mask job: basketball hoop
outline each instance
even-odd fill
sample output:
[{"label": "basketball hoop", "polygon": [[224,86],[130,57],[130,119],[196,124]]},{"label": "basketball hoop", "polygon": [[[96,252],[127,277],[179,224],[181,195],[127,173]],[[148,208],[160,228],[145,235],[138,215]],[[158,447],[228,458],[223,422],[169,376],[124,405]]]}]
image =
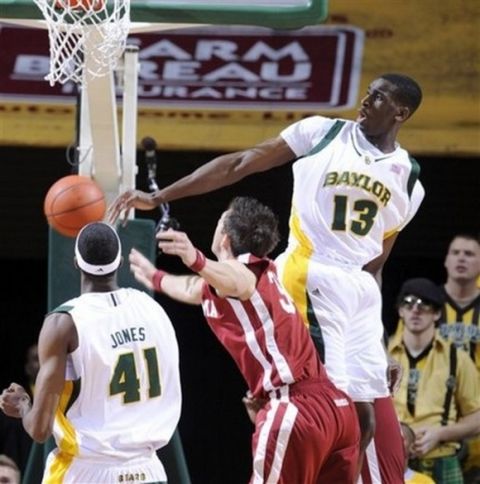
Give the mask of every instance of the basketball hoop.
[{"label": "basketball hoop", "polygon": [[114,70],[124,51],[130,26],[130,0],[34,0],[35,4],[40,8],[48,26],[50,45],[50,72],[46,77],[52,86],[58,82],[62,84],[71,81],[81,84],[91,78],[101,77]]}]

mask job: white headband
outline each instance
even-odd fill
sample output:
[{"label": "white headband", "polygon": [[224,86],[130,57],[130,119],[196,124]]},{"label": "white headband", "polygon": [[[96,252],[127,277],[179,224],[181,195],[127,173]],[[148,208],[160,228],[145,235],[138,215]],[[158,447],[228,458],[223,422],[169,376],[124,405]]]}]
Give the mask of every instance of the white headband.
[{"label": "white headband", "polygon": [[117,239],[118,243],[118,252],[115,258],[111,263],[103,265],[97,265],[91,264],[85,261],[80,253],[78,246],[78,242],[81,235],[83,231],[88,225],[82,228],[78,235],[76,239],[75,248],[75,254],[78,266],[83,271],[89,274],[94,275],[104,275],[109,274],[113,272],[119,267],[121,259],[121,243],[117,233],[109,224],[104,224],[111,228]]}]

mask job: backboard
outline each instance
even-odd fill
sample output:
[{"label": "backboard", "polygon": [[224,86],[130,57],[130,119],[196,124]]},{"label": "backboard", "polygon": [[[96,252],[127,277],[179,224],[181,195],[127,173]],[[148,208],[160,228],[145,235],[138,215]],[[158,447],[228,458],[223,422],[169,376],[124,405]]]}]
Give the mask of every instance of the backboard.
[{"label": "backboard", "polygon": [[[131,19],[134,24],[198,24],[251,25],[268,27],[278,29],[295,29],[310,25],[322,23],[327,15],[327,0],[138,0],[132,0],[131,5]],[[0,20],[38,20],[42,18],[40,11],[31,0],[0,0]]]},{"label": "backboard", "polygon": [[[128,34],[151,31],[157,32],[203,25],[222,25],[226,27],[244,25],[266,28],[272,30],[293,30],[323,22],[327,15],[327,0],[104,0],[101,9],[102,15],[97,17],[92,8],[84,15],[64,15],[67,9],[57,8],[55,0],[0,0],[0,22],[19,24],[23,26],[48,29],[50,49],[50,73],[46,78],[52,86],[57,82],[64,83],[72,81],[80,87],[82,91],[78,149],[81,175],[94,176],[104,190],[110,203],[121,190],[132,188],[135,177],[135,169],[132,164],[135,152],[135,139],[131,139],[136,130],[136,126],[124,126],[122,148],[120,154],[116,108],[116,90],[113,73],[118,70],[120,56],[125,52],[125,60],[129,50],[125,50]],[[124,88],[124,99],[131,108],[128,115],[124,112],[122,117],[133,124],[136,117],[136,102],[128,102],[136,97],[135,86],[129,91]],[[138,71],[137,60],[128,70],[126,59],[123,72],[134,79]]]}]

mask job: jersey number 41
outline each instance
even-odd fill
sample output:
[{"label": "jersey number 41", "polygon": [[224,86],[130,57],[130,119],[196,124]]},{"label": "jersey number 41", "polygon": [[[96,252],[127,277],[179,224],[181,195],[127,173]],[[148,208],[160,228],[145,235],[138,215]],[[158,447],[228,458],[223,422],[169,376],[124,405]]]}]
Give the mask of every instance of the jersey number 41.
[{"label": "jersey number 41", "polygon": [[[134,352],[131,352],[120,355],[116,365],[110,382],[109,389],[111,396],[123,394],[123,403],[126,404],[140,401],[141,397],[140,380],[138,375]],[[156,347],[143,349],[143,356],[145,361],[149,384],[148,393],[148,398],[154,398],[160,396],[161,390],[158,361]]]}]

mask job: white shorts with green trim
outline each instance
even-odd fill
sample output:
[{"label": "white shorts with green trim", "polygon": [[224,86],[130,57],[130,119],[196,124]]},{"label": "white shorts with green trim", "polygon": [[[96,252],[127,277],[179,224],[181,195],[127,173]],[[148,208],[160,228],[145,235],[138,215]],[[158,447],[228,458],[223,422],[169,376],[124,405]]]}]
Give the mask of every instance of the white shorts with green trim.
[{"label": "white shorts with green trim", "polygon": [[55,484],[60,482],[63,484],[106,484],[115,483],[138,484],[167,483],[167,477],[163,466],[155,453],[150,457],[145,457],[133,459],[128,461],[115,463],[109,462],[95,461],[73,457],[64,454],[55,449],[48,456],[42,484]]},{"label": "white shorts with green trim", "polygon": [[[309,324],[319,324],[323,338],[325,365],[328,375],[337,387],[347,392],[354,401],[372,401],[389,395],[387,383],[387,359],[383,343],[383,326],[381,318],[381,292],[373,276],[357,267],[343,267],[321,258],[309,258],[308,263],[294,264],[287,264],[288,253],[280,256],[276,261],[280,276],[288,291],[294,280],[303,283],[304,290],[300,291],[297,283],[296,294],[291,294],[295,302],[302,292],[308,296],[308,310],[302,312],[309,315]],[[302,269],[307,272],[302,274]]]}]

